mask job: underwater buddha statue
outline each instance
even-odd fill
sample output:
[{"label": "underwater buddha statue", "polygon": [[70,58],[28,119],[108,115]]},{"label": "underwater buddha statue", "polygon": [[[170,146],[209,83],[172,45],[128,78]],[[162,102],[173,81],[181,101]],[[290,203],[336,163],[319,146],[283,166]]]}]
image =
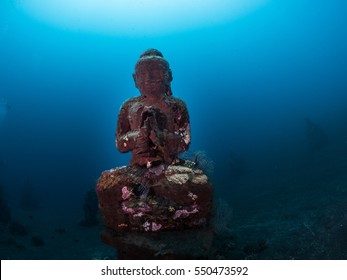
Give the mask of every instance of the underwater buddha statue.
[{"label": "underwater buddha statue", "polygon": [[[210,226],[210,218],[212,207],[213,186],[207,176],[194,162],[178,158],[179,154],[187,150],[191,140],[189,116],[187,108],[184,102],[178,98],[172,96],[171,86],[172,76],[169,64],[158,50],[150,49],[142,53],[136,64],[133,76],[136,86],[140,92],[140,96],[131,98],[122,105],[119,113],[116,134],[116,145],[120,152],[132,152],[132,157],[129,165],[110,169],[103,172],[98,180],[96,189],[98,197],[99,208],[105,227],[102,237],[103,241],[119,250],[118,255],[125,247],[127,252],[123,257],[128,258],[130,252],[147,252],[146,258],[157,254],[157,239],[152,236],[151,232],[161,233],[162,245],[170,252],[183,257],[192,253],[191,247],[177,248],[171,238],[176,239],[180,231],[183,240],[194,240],[201,243],[204,238],[197,237],[199,233],[206,237],[206,231]],[[196,231],[185,231],[185,229],[196,229]],[[193,252],[201,255],[206,253],[200,253],[196,250]],[[143,255],[137,257],[143,258]]]},{"label": "underwater buddha statue", "polygon": [[163,163],[168,165],[177,162],[179,153],[186,151],[189,146],[191,137],[190,130],[189,116],[185,103],[181,100],[172,96],[171,86],[172,74],[169,64],[158,50],[150,49],[141,54],[140,58],[136,64],[133,76],[135,83],[142,96],[132,98],[125,102],[121,108],[119,113],[116,137],[116,146],[120,152],[125,152],[132,151],[132,156],[130,164],[136,164],[149,168]]}]

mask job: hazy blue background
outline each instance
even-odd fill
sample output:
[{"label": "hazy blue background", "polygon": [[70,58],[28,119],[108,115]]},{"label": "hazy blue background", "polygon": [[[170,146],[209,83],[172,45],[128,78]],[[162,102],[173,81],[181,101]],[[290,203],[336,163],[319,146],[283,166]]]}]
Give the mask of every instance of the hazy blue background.
[{"label": "hazy blue background", "polygon": [[56,207],[81,208],[84,192],[93,186],[101,171],[128,163],[129,156],[118,153],[114,145],[114,136],[119,108],[126,99],[138,94],[132,79],[134,66],[141,52],[149,48],[158,48],[169,62],[173,72],[172,93],[186,102],[190,113],[192,132],[191,150],[205,150],[216,164],[213,180],[217,193],[232,197],[233,189],[238,187],[230,178],[228,163],[231,152],[240,155],[246,163],[248,170],[269,176],[277,169],[300,161],[308,153],[304,117],[308,117],[323,128],[329,136],[329,144],[345,151],[347,147],[347,36],[347,1],[316,1],[308,0],[294,1],[274,0],[235,20],[208,27],[151,36],[107,35],[56,27],[30,17],[8,1],[0,3],[0,95],[11,107],[0,124],[0,181],[15,206],[16,194],[28,182],[36,187],[42,195],[41,204]]}]

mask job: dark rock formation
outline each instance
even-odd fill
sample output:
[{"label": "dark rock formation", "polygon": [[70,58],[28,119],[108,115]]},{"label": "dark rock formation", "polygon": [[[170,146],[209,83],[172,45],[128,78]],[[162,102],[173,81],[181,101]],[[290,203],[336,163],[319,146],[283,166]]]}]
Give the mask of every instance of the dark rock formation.
[{"label": "dark rock formation", "polygon": [[31,242],[33,246],[37,247],[41,247],[45,245],[45,243],[43,239],[41,237],[37,236],[32,236],[31,238]]},{"label": "dark rock formation", "polygon": [[10,209],[6,202],[3,191],[1,185],[0,188],[0,223],[8,224],[11,220],[11,214]]},{"label": "dark rock formation", "polygon": [[87,191],[85,197],[83,207],[84,214],[84,218],[80,223],[80,225],[84,226],[89,227],[95,226],[99,224],[98,217],[98,212],[99,214],[98,207],[98,201],[95,189],[92,189]]},{"label": "dark rock formation", "polygon": [[12,221],[9,226],[10,235],[11,234],[17,236],[26,236],[28,233],[26,227],[19,223],[15,221]]}]

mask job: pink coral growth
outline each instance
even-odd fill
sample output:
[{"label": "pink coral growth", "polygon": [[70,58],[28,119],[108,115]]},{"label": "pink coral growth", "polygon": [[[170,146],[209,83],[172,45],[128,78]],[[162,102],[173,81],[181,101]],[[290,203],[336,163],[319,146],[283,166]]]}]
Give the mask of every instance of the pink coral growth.
[{"label": "pink coral growth", "polygon": [[125,200],[129,198],[129,197],[133,195],[134,194],[130,191],[128,189],[126,186],[124,186],[121,191],[122,191],[122,199]]},{"label": "pink coral growth", "polygon": [[145,204],[141,207],[134,207],[134,208],[126,206],[126,202],[123,202],[122,205],[122,210],[127,214],[133,215],[133,217],[140,217],[144,215],[144,214],[152,211],[152,208],[146,204]]},{"label": "pink coral growth", "polygon": [[191,214],[197,213],[199,209],[195,208],[191,211],[189,211],[185,209],[179,210],[176,211],[174,215],[173,219],[176,219],[182,217],[184,218],[189,216]]},{"label": "pink coral growth", "polygon": [[127,207],[123,202],[122,205],[122,209],[125,213],[130,214],[135,214],[135,210],[133,208]]},{"label": "pink coral growth", "polygon": [[152,209],[149,205],[145,204],[143,205],[137,209],[138,211],[143,212],[150,212]]},{"label": "pink coral growth", "polygon": [[157,231],[161,229],[162,227],[162,225],[160,224],[158,224],[154,222],[151,223],[147,221],[141,226],[143,226],[145,231]]},{"label": "pink coral growth", "polygon": [[152,224],[152,231],[157,231],[161,229],[162,227],[162,225],[160,224],[158,224],[154,222]]}]

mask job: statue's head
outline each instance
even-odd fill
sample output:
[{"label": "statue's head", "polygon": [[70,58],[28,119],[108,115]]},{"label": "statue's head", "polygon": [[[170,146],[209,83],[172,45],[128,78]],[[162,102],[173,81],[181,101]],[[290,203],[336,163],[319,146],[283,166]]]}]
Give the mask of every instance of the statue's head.
[{"label": "statue's head", "polygon": [[135,68],[135,72],[133,75],[136,87],[138,88],[143,96],[150,95],[172,95],[170,86],[172,79],[172,73],[168,62],[164,58],[161,52],[155,49],[150,49],[144,52],[140,55],[140,59],[137,61]]}]

